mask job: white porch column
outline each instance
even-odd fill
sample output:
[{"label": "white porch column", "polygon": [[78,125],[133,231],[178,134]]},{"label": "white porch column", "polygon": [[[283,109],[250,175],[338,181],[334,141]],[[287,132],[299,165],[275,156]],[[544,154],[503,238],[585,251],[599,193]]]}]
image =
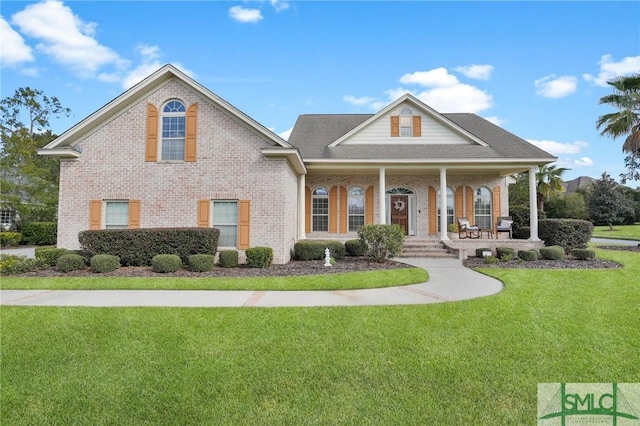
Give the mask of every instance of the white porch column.
[{"label": "white porch column", "polygon": [[537,168],[532,166],[529,171],[529,191],[530,213],[530,236],[529,240],[534,241],[540,241],[538,234],[538,216],[537,197],[536,176]]},{"label": "white porch column", "polygon": [[305,196],[306,190],[305,192],[306,179],[304,174],[300,174],[297,179],[298,191],[298,208],[297,239],[306,239],[305,229],[306,211],[305,212],[306,204]]},{"label": "white porch column", "polygon": [[379,219],[379,224],[386,224],[386,212],[385,208],[386,194],[386,178],[385,174],[386,170],[385,168],[379,168],[379,199],[378,203]]},{"label": "white porch column", "polygon": [[441,168],[440,171],[440,235],[441,240],[448,240],[447,230],[447,189],[446,168]]}]

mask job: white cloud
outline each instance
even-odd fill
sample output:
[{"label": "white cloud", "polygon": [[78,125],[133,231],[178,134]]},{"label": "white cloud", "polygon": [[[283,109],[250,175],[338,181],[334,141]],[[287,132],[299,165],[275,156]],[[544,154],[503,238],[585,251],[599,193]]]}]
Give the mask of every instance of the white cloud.
[{"label": "white cloud", "polygon": [[493,67],[492,65],[478,65],[474,64],[469,66],[460,66],[453,69],[458,72],[459,72],[467,77],[475,79],[484,80],[489,80]]},{"label": "white cloud", "polygon": [[562,167],[570,169],[583,168],[590,167],[594,165],[593,160],[588,157],[581,157],[577,159],[565,158],[560,159],[555,163],[558,167]]},{"label": "white cloud", "polygon": [[536,94],[549,98],[561,98],[574,93],[577,88],[577,79],[573,76],[562,76],[558,77],[552,74],[540,79],[535,80],[534,83],[537,89]]},{"label": "white cloud", "polygon": [[287,1],[275,0],[271,0],[270,2],[274,9],[278,12],[284,11],[290,7],[289,3]]},{"label": "white cloud", "polygon": [[400,79],[400,83],[405,84],[415,84],[427,87],[439,87],[454,86],[459,83],[458,79],[454,76],[448,73],[446,69],[442,67],[427,71],[417,71],[411,74],[405,74]]},{"label": "white cloud", "polygon": [[231,18],[239,22],[244,23],[254,23],[258,22],[263,19],[260,9],[248,9],[241,6],[234,6],[229,9],[229,14]]},{"label": "white cloud", "polygon": [[498,126],[502,126],[506,121],[496,116],[488,116],[486,117],[482,117],[486,120]]},{"label": "white cloud", "polygon": [[343,95],[343,100],[355,106],[359,106],[368,105],[375,101],[375,99],[370,97],[365,96],[363,97],[357,97],[350,95],[345,95],[344,97]]},{"label": "white cloud", "polygon": [[577,141],[569,143],[563,143],[554,141],[546,140],[530,140],[529,138],[528,142],[550,153],[555,156],[558,156],[564,154],[576,154],[581,152],[581,151],[589,146],[588,142],[581,141]]},{"label": "white cloud", "polygon": [[0,15],[0,35],[3,43],[0,46],[0,64],[4,67],[10,67],[33,61],[34,59],[31,49],[25,42],[21,35],[13,29],[5,19]]},{"label": "white cloud", "polygon": [[82,22],[78,16],[74,15],[71,9],[59,1],[53,0],[46,1],[30,5],[12,16],[12,22],[19,27],[21,32],[40,41],[36,47],[40,51],[50,56],[58,62],[68,67],[81,76],[86,77],[92,75],[103,66],[112,64],[121,67],[126,65],[126,61],[110,48],[100,44],[94,37],[96,24]]},{"label": "white cloud", "polygon": [[583,74],[583,78],[589,83],[604,87],[607,87],[607,81],[617,77],[637,73],[640,69],[640,56],[626,57],[618,62],[614,62],[610,53],[602,56],[599,62],[600,70],[597,76],[594,76],[590,74]]},{"label": "white cloud", "polygon": [[293,129],[294,128],[291,128],[283,132],[278,134],[282,139],[287,140],[288,140]]}]

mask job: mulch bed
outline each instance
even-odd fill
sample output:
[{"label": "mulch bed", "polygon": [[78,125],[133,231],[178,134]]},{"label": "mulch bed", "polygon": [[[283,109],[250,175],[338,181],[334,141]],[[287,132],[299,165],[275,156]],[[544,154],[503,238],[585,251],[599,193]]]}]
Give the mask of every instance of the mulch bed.
[{"label": "mulch bed", "polygon": [[150,267],[123,267],[112,272],[99,274],[91,272],[89,268],[83,270],[66,273],[59,272],[54,268],[39,270],[19,275],[27,277],[85,277],[89,276],[96,277],[258,277],[281,276],[297,276],[354,272],[406,268],[413,267],[404,263],[388,260],[380,263],[371,261],[366,258],[358,258],[346,257],[336,261],[335,265],[328,267],[324,267],[324,261],[292,261],[283,265],[273,265],[267,268],[249,268],[244,265],[234,268],[227,268],[215,267],[212,271],[204,272],[193,272],[185,269],[172,273],[153,273]]}]

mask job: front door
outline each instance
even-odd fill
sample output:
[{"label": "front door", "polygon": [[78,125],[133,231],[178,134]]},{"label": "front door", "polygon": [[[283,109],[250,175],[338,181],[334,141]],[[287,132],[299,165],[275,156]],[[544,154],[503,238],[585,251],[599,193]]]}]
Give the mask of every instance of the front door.
[{"label": "front door", "polygon": [[408,235],[408,209],[409,211],[408,195],[391,195],[390,197],[391,219],[391,223],[400,225],[404,230],[405,235]]}]

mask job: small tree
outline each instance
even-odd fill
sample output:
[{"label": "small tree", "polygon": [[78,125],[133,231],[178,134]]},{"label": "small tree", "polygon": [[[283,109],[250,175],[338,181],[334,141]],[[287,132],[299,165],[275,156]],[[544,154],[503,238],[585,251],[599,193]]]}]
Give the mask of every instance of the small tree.
[{"label": "small tree", "polygon": [[587,204],[591,220],[596,224],[607,224],[612,231],[614,225],[622,224],[630,216],[634,216],[634,207],[632,202],[619,191],[618,185],[605,171],[599,180],[594,182],[589,192]]},{"label": "small tree", "polygon": [[381,262],[385,259],[395,257],[402,251],[404,239],[404,230],[401,226],[396,224],[390,225],[378,225],[366,225],[361,227],[358,232],[359,237],[363,244],[367,245],[367,255],[376,261]]}]

